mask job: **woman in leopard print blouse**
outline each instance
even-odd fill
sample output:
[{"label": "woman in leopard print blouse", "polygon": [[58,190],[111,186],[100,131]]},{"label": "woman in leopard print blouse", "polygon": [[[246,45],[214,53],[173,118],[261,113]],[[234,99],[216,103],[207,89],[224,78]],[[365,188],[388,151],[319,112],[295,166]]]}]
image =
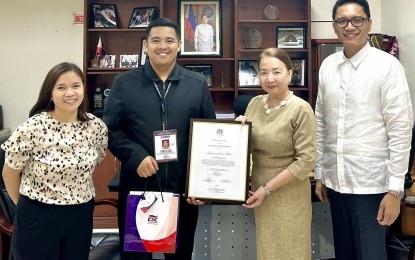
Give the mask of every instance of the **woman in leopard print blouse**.
[{"label": "woman in leopard print blouse", "polygon": [[3,176],[7,191],[13,202],[17,204],[12,239],[12,249],[15,259],[88,259],[89,249],[92,231],[92,224],[95,192],[92,177],[95,166],[103,160],[107,146],[107,127],[100,119],[87,112],[87,104],[84,99],[84,78],[81,70],[75,64],[64,62],[53,67],[48,73],[43,83],[37,102],[31,110],[28,119],[17,128],[2,146],[6,153],[5,165],[3,169]]}]

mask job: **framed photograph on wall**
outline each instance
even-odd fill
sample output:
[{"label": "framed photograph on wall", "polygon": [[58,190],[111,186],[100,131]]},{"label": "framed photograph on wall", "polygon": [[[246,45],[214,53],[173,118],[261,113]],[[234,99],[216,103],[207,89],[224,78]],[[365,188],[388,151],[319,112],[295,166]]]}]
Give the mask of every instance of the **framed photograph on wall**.
[{"label": "framed photograph on wall", "polygon": [[117,28],[117,12],[116,5],[114,4],[93,4],[92,7],[92,17],[93,19],[92,24],[93,28]]},{"label": "framed photograph on wall", "polygon": [[193,71],[201,74],[201,75],[205,77],[207,84],[210,87],[212,87],[212,65],[193,65],[187,64],[183,67]]},{"label": "framed photograph on wall", "polygon": [[238,77],[239,87],[259,87],[259,74],[258,65],[257,61],[253,60],[241,60],[238,62],[239,68]]},{"label": "framed photograph on wall", "polygon": [[128,28],[144,28],[148,26],[150,22],[157,18],[157,7],[142,7],[138,8],[134,8],[132,15],[129,22]]},{"label": "framed photograph on wall", "polygon": [[278,48],[305,48],[306,37],[305,36],[305,28],[303,27],[277,27],[276,32],[277,37],[276,44]]},{"label": "framed photograph on wall", "polygon": [[140,61],[140,65],[144,65],[147,58],[147,55],[145,47],[146,38],[142,38],[141,41],[141,50]]},{"label": "framed photograph on wall", "polygon": [[181,33],[182,44],[180,54],[180,56],[193,57],[202,57],[206,56],[211,57],[222,57],[222,49],[221,0],[207,1],[194,0],[190,1],[178,0],[178,6],[179,14],[178,14]]}]

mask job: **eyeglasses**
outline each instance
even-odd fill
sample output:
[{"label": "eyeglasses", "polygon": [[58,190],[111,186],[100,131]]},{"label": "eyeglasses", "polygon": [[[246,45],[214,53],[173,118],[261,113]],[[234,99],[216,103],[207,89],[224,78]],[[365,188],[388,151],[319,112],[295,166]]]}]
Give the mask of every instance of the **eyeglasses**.
[{"label": "eyeglasses", "polygon": [[349,20],[347,19],[340,19],[334,20],[334,24],[335,23],[337,27],[342,28],[346,28],[349,23],[349,22],[355,27],[359,27],[363,25],[363,22],[367,20],[368,21],[371,19],[369,18],[364,18],[356,17],[358,18],[353,18]]}]

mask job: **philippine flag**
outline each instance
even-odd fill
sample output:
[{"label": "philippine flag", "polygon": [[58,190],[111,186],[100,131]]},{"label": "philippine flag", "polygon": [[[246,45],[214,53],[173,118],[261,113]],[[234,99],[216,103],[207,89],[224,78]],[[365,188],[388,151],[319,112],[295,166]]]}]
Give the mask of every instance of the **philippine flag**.
[{"label": "philippine flag", "polygon": [[106,53],[107,52],[103,49],[102,38],[100,34],[99,39],[96,49],[96,57],[100,59],[103,59]]},{"label": "philippine flag", "polygon": [[184,33],[185,39],[189,41],[192,44],[194,41],[194,34],[196,26],[196,18],[193,12],[193,9],[190,4],[188,6],[184,19]]}]

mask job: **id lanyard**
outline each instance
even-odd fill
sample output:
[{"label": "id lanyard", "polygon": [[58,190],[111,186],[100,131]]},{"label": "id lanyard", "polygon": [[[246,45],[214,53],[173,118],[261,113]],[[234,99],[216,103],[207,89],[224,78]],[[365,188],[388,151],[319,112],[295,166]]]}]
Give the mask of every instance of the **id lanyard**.
[{"label": "id lanyard", "polygon": [[160,91],[156,83],[154,81],[153,83],[156,90],[160,98],[161,102],[162,123],[162,128],[164,132],[167,128],[167,108],[166,97],[170,88],[171,84],[171,80],[168,86],[166,91],[165,86],[165,82],[163,82],[163,95],[161,95]]}]

